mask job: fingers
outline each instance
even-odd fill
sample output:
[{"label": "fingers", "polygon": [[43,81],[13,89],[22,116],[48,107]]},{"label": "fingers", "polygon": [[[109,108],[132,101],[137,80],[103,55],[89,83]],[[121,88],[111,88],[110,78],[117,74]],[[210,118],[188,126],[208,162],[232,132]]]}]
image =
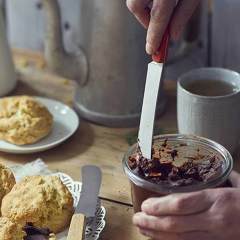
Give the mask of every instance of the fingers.
[{"label": "fingers", "polygon": [[146,50],[148,54],[155,54],[158,49],[160,45],[162,38],[167,26],[171,16],[176,3],[176,1],[174,0],[154,0],[150,15],[151,15],[150,21],[147,33],[147,37]]},{"label": "fingers", "polygon": [[148,27],[150,19],[150,13],[148,8],[147,8],[149,1],[150,0],[127,0],[126,3],[128,8],[135,16],[142,25],[146,28]]},{"label": "fingers", "polygon": [[[152,9],[149,11],[148,7],[150,0],[127,0],[127,5],[129,9],[143,26],[148,29],[147,34],[146,46],[146,50],[148,54],[155,54],[159,47],[164,33],[171,17],[172,17],[171,30],[171,35],[174,40],[178,40],[183,29],[189,19],[200,1],[201,0],[180,0],[176,8],[175,9],[176,0],[153,0]],[[174,9],[174,15],[172,15]]]},{"label": "fingers", "polygon": [[215,239],[207,232],[202,232],[198,231],[194,232],[184,233],[178,234],[180,233],[166,233],[157,231],[153,231],[145,229],[139,229],[141,233],[145,236],[152,238],[150,239],[159,240],[194,240],[192,239],[201,240],[210,240]]},{"label": "fingers", "polygon": [[170,215],[187,215],[201,212],[205,211],[211,207],[214,201],[213,196],[210,191],[215,191],[213,190],[203,190],[205,191],[193,192],[194,193],[175,194],[169,195],[165,197],[155,198],[151,198],[143,202],[142,207],[142,211],[149,215],[157,216]]},{"label": "fingers", "polygon": [[238,187],[236,188],[240,187],[240,174],[235,171],[231,171],[233,172],[231,173],[229,179],[231,182],[233,186],[234,187]]},{"label": "fingers", "polygon": [[174,40],[179,40],[181,34],[187,22],[190,18],[198,5],[200,1],[201,0],[180,0],[174,12],[174,15],[172,19],[171,28],[171,36],[173,39]]},{"label": "fingers", "polygon": [[207,231],[209,227],[210,223],[208,223],[208,217],[207,213],[202,213],[194,215],[182,216],[164,216],[160,217],[152,216],[146,214],[142,212],[139,212],[134,215],[133,219],[133,223],[140,228],[146,229],[154,231],[173,233],[181,233],[195,231]]}]

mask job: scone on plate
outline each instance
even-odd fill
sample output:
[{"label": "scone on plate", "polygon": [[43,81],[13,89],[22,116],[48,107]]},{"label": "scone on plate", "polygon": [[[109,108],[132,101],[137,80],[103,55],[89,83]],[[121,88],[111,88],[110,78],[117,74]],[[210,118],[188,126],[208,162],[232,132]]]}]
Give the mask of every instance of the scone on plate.
[{"label": "scone on plate", "polygon": [[14,176],[10,169],[7,168],[7,167],[0,163],[0,207],[3,197],[8,193],[9,193],[15,184],[16,183],[15,180]]},{"label": "scone on plate", "polygon": [[51,114],[46,107],[33,98],[28,96],[17,96],[13,97],[8,97],[0,99],[0,139],[4,140],[17,145],[22,145],[35,143],[49,134],[52,128],[53,122],[53,118]]},{"label": "scone on plate", "polygon": [[13,222],[9,219],[4,217],[0,217],[0,240],[23,240],[25,235],[25,234],[22,229],[22,226],[18,224]]},{"label": "scone on plate", "polygon": [[70,223],[73,212],[73,199],[71,194],[65,185],[61,181],[58,176],[30,176],[24,178],[21,182],[17,183],[10,192],[3,198],[1,210],[2,216],[7,217],[17,222],[23,226],[27,223],[31,223],[35,226],[43,228],[48,228],[54,233],[60,232],[66,228]]}]

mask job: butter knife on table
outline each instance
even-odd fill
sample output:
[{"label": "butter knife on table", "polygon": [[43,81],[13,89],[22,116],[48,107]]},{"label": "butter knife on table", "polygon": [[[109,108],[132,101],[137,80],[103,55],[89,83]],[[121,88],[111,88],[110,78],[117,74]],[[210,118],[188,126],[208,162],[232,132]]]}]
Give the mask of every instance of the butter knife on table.
[{"label": "butter knife on table", "polygon": [[156,108],[160,83],[162,75],[163,68],[167,57],[168,47],[170,33],[169,29],[170,23],[166,30],[164,35],[159,49],[157,53],[151,57],[153,61],[148,64],[148,68],[144,95],[141,115],[140,124],[138,135],[138,142],[142,156],[148,159],[151,159],[152,147],[153,131],[154,127],[155,115]]},{"label": "butter knife on table", "polygon": [[89,165],[82,167],[82,188],[79,201],[75,210],[75,212],[72,218],[67,238],[67,240],[84,240],[85,236],[86,220],[86,218],[91,217],[95,217],[96,210],[98,201],[98,196],[100,188],[102,176],[101,171],[98,167]]}]

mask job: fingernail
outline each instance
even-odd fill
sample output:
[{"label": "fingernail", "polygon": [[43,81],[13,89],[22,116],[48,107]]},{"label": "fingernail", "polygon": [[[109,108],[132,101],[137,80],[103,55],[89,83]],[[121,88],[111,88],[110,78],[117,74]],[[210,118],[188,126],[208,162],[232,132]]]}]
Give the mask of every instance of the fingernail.
[{"label": "fingernail", "polygon": [[149,202],[145,201],[144,203],[143,201],[142,208],[143,212],[144,211],[148,209],[149,209],[150,205]]},{"label": "fingernail", "polygon": [[137,225],[138,223],[139,225],[140,220],[140,216],[137,214],[136,213],[133,217],[133,224]]},{"label": "fingernail", "polygon": [[148,43],[146,43],[146,51],[150,56],[153,52],[153,49],[151,45]]}]

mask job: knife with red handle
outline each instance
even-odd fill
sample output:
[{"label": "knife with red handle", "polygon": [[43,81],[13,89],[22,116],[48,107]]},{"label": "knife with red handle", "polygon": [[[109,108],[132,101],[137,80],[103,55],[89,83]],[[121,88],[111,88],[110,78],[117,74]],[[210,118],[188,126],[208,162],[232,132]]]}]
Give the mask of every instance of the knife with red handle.
[{"label": "knife with red handle", "polygon": [[166,29],[162,39],[162,41],[159,48],[156,53],[152,55],[152,60],[158,63],[164,63],[166,61],[168,53],[168,48],[170,37],[170,24],[169,24]]},{"label": "knife with red handle", "polygon": [[152,151],[152,145],[153,133],[155,117],[156,108],[160,83],[162,75],[163,66],[167,58],[169,41],[170,37],[170,24],[169,24],[163,36],[162,41],[158,50],[157,53],[152,55],[152,62],[148,64],[148,69],[145,87],[140,123],[139,131],[138,136],[138,143],[142,154],[146,159],[151,159]]}]

